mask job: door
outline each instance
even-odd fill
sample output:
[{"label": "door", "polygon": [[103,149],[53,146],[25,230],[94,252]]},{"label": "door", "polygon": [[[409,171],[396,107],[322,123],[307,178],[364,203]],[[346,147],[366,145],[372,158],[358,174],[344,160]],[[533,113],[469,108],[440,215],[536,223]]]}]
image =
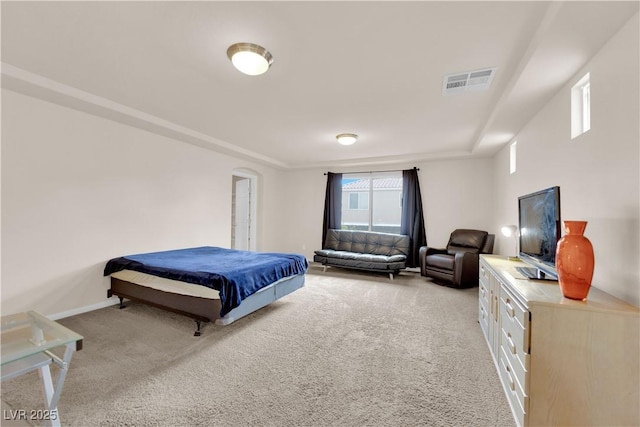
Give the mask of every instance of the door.
[{"label": "door", "polygon": [[232,234],[233,238],[233,243],[232,248],[240,250],[250,250],[251,246],[251,180],[246,178],[235,179],[234,198],[234,218],[233,225],[234,229]]}]

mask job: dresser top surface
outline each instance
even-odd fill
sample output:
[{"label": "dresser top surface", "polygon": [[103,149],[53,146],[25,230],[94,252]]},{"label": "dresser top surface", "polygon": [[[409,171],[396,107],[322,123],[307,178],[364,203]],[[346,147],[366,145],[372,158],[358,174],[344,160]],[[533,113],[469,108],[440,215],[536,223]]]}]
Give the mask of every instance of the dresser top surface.
[{"label": "dresser top surface", "polygon": [[630,314],[640,315],[640,308],[636,307],[603,291],[592,285],[585,301],[574,300],[563,297],[562,293],[557,281],[553,281],[529,279],[516,270],[516,267],[530,267],[526,263],[519,261],[512,261],[505,257],[496,255],[481,255],[481,260],[488,265],[490,269],[496,273],[522,303],[528,308],[536,304],[544,304],[561,305],[571,309],[578,309],[604,311],[628,312]]}]

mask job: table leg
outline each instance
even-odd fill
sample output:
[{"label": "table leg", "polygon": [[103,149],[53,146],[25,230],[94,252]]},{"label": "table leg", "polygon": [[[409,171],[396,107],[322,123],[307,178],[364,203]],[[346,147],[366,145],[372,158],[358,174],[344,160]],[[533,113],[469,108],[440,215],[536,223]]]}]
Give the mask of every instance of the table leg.
[{"label": "table leg", "polygon": [[59,371],[56,382],[56,386],[54,387],[49,365],[44,366],[39,368],[39,372],[43,383],[45,396],[45,404],[49,411],[45,416],[48,425],[55,427],[60,427],[60,415],[57,408],[58,403],[62,390],[71,358],[75,349],[76,343],[71,343],[66,345],[65,353],[63,359],[61,359],[51,353],[47,352],[51,357],[54,363],[59,367]]},{"label": "table leg", "polygon": [[45,425],[50,425],[54,427],[60,427],[59,415],[56,407],[52,407],[51,404],[54,394],[54,390],[52,378],[50,369],[49,365],[47,365],[42,367],[38,368],[39,372],[44,388],[45,406],[48,412],[45,414],[43,414],[45,419]]}]

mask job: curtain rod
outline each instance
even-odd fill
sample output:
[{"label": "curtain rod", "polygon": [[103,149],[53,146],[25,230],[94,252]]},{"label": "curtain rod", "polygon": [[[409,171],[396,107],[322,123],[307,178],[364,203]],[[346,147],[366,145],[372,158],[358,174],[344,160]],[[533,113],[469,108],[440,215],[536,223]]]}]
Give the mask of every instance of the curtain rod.
[{"label": "curtain rod", "polygon": [[[368,171],[348,172],[342,172],[340,173],[345,174],[370,173],[378,173],[389,172],[393,172],[404,171],[402,170],[382,170],[378,171]],[[420,169],[416,167],[413,167],[414,170],[419,171]],[[325,172],[324,174],[325,176],[329,173]]]}]

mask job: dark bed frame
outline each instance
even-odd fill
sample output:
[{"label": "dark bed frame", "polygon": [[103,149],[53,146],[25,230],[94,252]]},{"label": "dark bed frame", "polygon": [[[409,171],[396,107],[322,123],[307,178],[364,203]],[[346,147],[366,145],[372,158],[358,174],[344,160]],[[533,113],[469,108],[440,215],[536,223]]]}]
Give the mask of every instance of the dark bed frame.
[{"label": "dark bed frame", "polygon": [[191,296],[177,293],[163,291],[140,285],[124,280],[111,277],[111,286],[107,293],[107,297],[118,296],[120,300],[120,309],[125,308],[124,299],[133,300],[195,319],[196,325],[195,336],[200,336],[202,323],[216,322],[221,325],[227,325],[275,301],[304,286],[304,274],[299,274],[286,277],[262,288],[243,300],[242,304],[232,310],[223,317],[220,316],[222,305],[221,299]]},{"label": "dark bed frame", "polygon": [[221,301],[218,299],[212,299],[185,295],[162,291],[139,285],[119,279],[111,277],[111,288],[106,292],[109,298],[114,295],[119,297],[120,303],[120,309],[125,309],[124,298],[135,301],[141,302],[149,305],[192,318],[196,321],[196,330],[193,336],[201,336],[201,322],[207,323],[218,319],[221,308]]}]

